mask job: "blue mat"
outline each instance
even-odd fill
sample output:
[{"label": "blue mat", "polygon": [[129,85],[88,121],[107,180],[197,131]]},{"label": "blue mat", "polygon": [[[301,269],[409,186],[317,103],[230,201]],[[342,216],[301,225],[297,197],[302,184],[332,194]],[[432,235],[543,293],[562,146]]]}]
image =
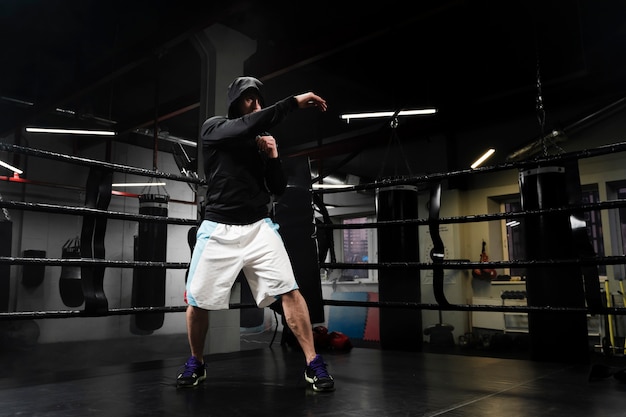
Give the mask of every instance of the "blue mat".
[{"label": "blue mat", "polygon": [[[364,335],[367,315],[367,307],[339,306],[330,306],[329,310],[328,327],[329,332],[335,331],[343,333],[350,338],[363,339]],[[336,292],[331,295],[331,300],[350,301],[357,301],[364,302],[368,301],[368,292]]]}]

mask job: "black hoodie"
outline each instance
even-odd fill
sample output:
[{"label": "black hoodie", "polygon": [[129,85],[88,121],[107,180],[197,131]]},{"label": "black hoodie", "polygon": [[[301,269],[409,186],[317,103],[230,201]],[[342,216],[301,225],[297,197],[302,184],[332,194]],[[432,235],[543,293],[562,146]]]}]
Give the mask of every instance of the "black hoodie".
[{"label": "black hoodie", "polygon": [[243,116],[238,114],[236,103],[243,92],[251,88],[255,89],[261,95],[262,82],[252,77],[239,77],[228,87],[228,117],[216,116],[207,119],[202,126],[200,136],[204,160],[204,169],[208,187],[206,198],[204,219],[229,224],[251,224],[269,215],[271,194],[281,195],[285,189],[288,180],[283,172],[280,159],[271,159],[259,151],[256,144],[256,136],[263,134],[286,118],[288,114],[298,108],[297,102],[293,96],[284,99],[259,111]]}]

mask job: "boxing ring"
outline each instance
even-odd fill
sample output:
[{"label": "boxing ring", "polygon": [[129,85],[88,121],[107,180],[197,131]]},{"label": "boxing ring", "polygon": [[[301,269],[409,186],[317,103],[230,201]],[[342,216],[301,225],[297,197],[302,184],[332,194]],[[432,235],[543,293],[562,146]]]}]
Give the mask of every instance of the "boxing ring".
[{"label": "boxing ring", "polygon": [[[311,191],[317,195],[372,190],[392,193],[387,211],[374,223],[352,224],[317,223],[317,229],[375,228],[387,243],[394,242],[394,251],[383,252],[376,263],[320,262],[319,268],[377,270],[382,291],[377,302],[322,299],[323,306],[376,308],[381,312],[381,349],[354,349],[348,354],[327,356],[339,387],[334,397],[313,395],[289,373],[300,365],[300,352],[267,350],[210,355],[207,359],[212,375],[200,388],[182,394],[174,389],[174,376],[181,357],[132,365],[122,368],[93,369],[67,374],[51,371],[42,373],[40,383],[48,391],[31,410],[49,415],[82,415],[93,407],[95,415],[105,415],[113,409],[119,415],[188,415],[213,409],[212,415],[265,415],[277,407],[290,415],[471,415],[529,415],[555,402],[565,406],[572,397],[590,395],[595,409],[607,413],[621,411],[624,404],[620,390],[588,389],[587,315],[616,316],[626,315],[624,307],[609,306],[601,300],[597,265],[626,265],[626,256],[595,256],[585,239],[584,212],[625,208],[625,199],[588,204],[567,200],[534,199],[530,196],[552,196],[559,188],[576,189],[580,186],[570,174],[579,160],[626,151],[625,142],[587,150],[469,170],[382,180],[341,189]],[[203,186],[202,179],[2,143],[0,151],[80,165],[89,169],[84,206],[0,200],[0,208],[14,212],[23,211],[75,216],[82,220],[80,250],[71,257],[0,256],[0,267],[58,267],[79,272],[83,299],[72,302],[83,308],[0,312],[0,321],[40,320],[132,316],[134,331],[149,333],[160,328],[164,315],[185,312],[185,305],[166,305],[161,292],[144,299],[131,298],[130,306],[110,307],[104,285],[106,270],[150,271],[153,280],[133,275],[135,293],[163,281],[157,271],[176,270],[181,278],[189,263],[162,260],[108,260],[103,251],[107,220],[151,225],[148,230],[162,224],[189,229],[197,225],[197,219],[171,217],[159,210],[164,201],[148,197],[148,214],[109,210],[112,173],[118,172]],[[501,312],[528,313],[530,323],[532,360],[521,362],[490,358],[441,355],[423,352],[421,311]],[[551,234],[570,233],[570,252],[537,253],[530,259],[484,262],[448,259],[439,231],[440,225],[498,221],[505,219],[531,219],[530,238],[549,241]],[[439,213],[446,180],[507,170],[518,170],[527,206],[518,212],[442,217]],[[450,302],[445,292],[444,271],[511,267],[527,269],[528,305],[481,305]],[[3,379],[3,403],[13,414],[23,409],[34,384],[24,375]],[[428,228],[432,246],[427,263],[414,257],[398,258],[413,251],[414,235],[419,227]],[[428,195],[428,217],[420,218],[394,204],[410,205],[416,189]],[[434,303],[420,302],[419,271],[432,271]],[[554,277],[556,270],[565,272],[555,278],[571,287],[569,293],[553,295],[547,276]],[[567,415],[592,415],[589,408],[571,406]],[[0,178],[6,182],[25,183],[29,181],[17,176]],[[232,303],[231,309],[257,308],[247,303]],[[271,371],[250,374],[250,370],[266,366],[271,363]],[[246,405],[237,399],[246,388]],[[545,393],[529,398],[528,392]],[[417,329],[407,335],[406,326]],[[148,242],[159,240],[150,235]]]},{"label": "boxing ring", "polygon": [[[626,310],[616,307],[608,307],[599,301],[598,294],[593,288],[599,288],[590,269],[598,265],[622,265],[626,263],[625,256],[597,256],[588,252],[573,253],[570,258],[557,258],[481,262],[447,260],[444,256],[444,248],[438,231],[439,225],[512,219],[572,216],[580,218],[585,211],[616,209],[626,207],[625,200],[606,201],[590,204],[567,204],[561,207],[531,208],[516,212],[447,217],[439,217],[442,188],[442,182],[454,178],[507,170],[529,171],[534,167],[556,166],[571,163],[582,159],[626,151],[626,143],[618,143],[608,146],[521,162],[508,163],[496,166],[406,178],[380,180],[376,182],[330,190],[312,190],[316,194],[346,193],[368,190],[392,190],[407,186],[428,190],[430,210],[428,218],[409,218],[382,220],[375,223],[342,225],[329,223],[316,224],[320,229],[376,228],[379,232],[392,229],[422,226],[428,227],[432,241],[431,262],[418,262],[403,260],[381,261],[377,263],[321,263],[320,268],[339,269],[375,269],[379,271],[433,270],[433,289],[436,303],[423,303],[413,300],[366,302],[323,300],[324,305],[374,307],[389,309],[441,310],[538,313],[544,312],[558,314],[577,313],[611,315],[625,315]],[[587,272],[586,305],[576,306],[507,306],[452,304],[447,300],[443,286],[443,270],[469,270],[477,268],[506,268],[510,267],[536,269],[559,267],[573,267]],[[0,265],[38,266],[42,265],[81,268],[85,307],[77,310],[0,312],[0,320],[37,319],[182,312],[186,306],[147,305],[118,308],[108,308],[102,285],[102,276],[94,273],[98,268],[163,269],[186,269],[188,264],[184,262],[107,260],[92,254],[78,258],[53,258],[0,256]],[[84,207],[4,200],[0,202],[1,209],[29,211],[80,216],[83,220],[83,233],[94,233],[92,224],[109,219],[154,224],[167,224],[194,227],[198,219],[186,219],[155,215],[110,211],[88,200]],[[89,168],[96,179],[89,178],[87,187],[102,194],[104,181],[104,193],[110,193],[110,172],[118,172],[201,185],[203,181],[197,178],[56,153],[3,143],[0,143],[0,150],[35,157],[67,162]],[[6,182],[29,182],[16,176],[3,178]],[[243,304],[231,304],[232,309],[251,308],[256,306]],[[584,240],[579,244],[586,249]]]}]

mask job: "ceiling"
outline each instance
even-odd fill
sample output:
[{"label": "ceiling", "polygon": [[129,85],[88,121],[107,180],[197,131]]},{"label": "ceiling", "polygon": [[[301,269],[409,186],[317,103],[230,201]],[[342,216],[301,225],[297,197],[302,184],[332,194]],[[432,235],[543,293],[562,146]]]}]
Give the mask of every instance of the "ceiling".
[{"label": "ceiling", "polygon": [[[0,67],[0,140],[21,142],[25,125],[111,127],[119,133],[114,140],[152,148],[154,127],[170,139],[155,141],[160,152],[174,152],[181,140],[196,142],[200,123],[202,80],[199,54],[192,39],[202,30],[218,23],[257,41],[257,51],[244,63],[244,72],[264,81],[268,102],[311,89],[328,100],[328,113],[297,112],[272,132],[278,138],[283,156],[308,155],[324,173],[349,174],[370,179],[397,173],[399,159],[411,174],[450,171],[467,167],[489,145],[497,148],[493,162],[503,161],[551,129],[566,126],[626,97],[626,1],[543,1],[449,0],[410,2],[390,0],[367,6],[358,2],[275,2],[241,1],[193,3],[179,0],[121,1],[82,0],[78,1],[4,0],[0,3],[3,63]],[[340,113],[417,108],[435,106],[437,115],[398,119],[397,126],[387,120],[342,122]],[[76,140],[76,148],[91,146],[95,141],[60,136],[54,140]],[[183,145],[192,154],[195,148]]]}]

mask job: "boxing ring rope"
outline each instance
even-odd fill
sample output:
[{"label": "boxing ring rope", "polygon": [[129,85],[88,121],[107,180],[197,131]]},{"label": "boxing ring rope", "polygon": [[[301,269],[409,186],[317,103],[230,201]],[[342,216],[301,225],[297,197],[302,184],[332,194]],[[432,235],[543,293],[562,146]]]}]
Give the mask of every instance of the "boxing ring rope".
[{"label": "boxing ring rope", "polygon": [[[87,207],[66,206],[51,204],[1,200],[1,208],[60,214],[77,215],[92,218],[100,218],[142,222],[162,223],[180,225],[197,225],[197,219],[185,219],[151,215],[118,212]],[[193,184],[202,185],[206,183],[203,179],[140,168],[31,148],[0,142],[0,150],[25,155],[70,163],[77,165],[123,173],[156,178],[161,178]],[[188,263],[137,261],[117,261],[93,258],[38,258],[16,257],[0,257],[0,265],[42,265],[57,266],[119,268],[151,268],[184,269],[188,268]],[[85,299],[85,310],[36,311],[0,313],[0,320],[7,319],[59,318],[72,317],[87,317],[158,312],[177,312],[184,311],[185,306],[171,307],[137,307],[112,309],[107,307],[105,311],[89,309],[88,300]],[[19,183],[41,185],[52,187],[79,189],[81,187],[72,187],[49,183],[6,177],[7,181]],[[119,193],[119,195],[139,197],[126,193]]]},{"label": "boxing ring rope", "polygon": [[[523,261],[519,260],[510,261],[462,262],[448,261],[443,258],[443,250],[439,247],[439,254],[431,255],[433,262],[349,263],[334,262],[320,263],[320,268],[335,269],[369,269],[374,270],[391,269],[440,270],[440,295],[434,285],[436,304],[414,303],[402,303],[404,308],[445,311],[471,311],[537,313],[577,313],[609,315],[626,315],[626,308],[591,305],[587,307],[576,307],[501,305],[452,304],[448,303],[443,293],[443,269],[468,270],[476,268],[491,268],[524,267],[528,268],[551,267],[568,265],[594,267],[598,265],[622,265],[626,263],[626,256],[608,256],[581,257],[576,259],[560,259]],[[343,193],[394,187],[398,185],[412,185],[431,189],[431,204],[433,200],[433,189],[441,186],[441,181],[455,177],[515,169],[520,170],[550,165],[566,161],[577,161],[581,159],[605,155],[626,150],[626,143],[617,143],[592,149],[544,157],[533,160],[512,162],[472,169],[410,177],[385,179],[370,183],[344,187],[312,190],[318,195]],[[412,224],[416,225],[429,226],[431,231],[442,224],[481,222],[519,219],[528,217],[561,213],[574,213],[621,208],[626,206],[626,200],[616,200],[596,203],[582,204],[571,204],[565,207],[492,214],[484,214],[443,218],[438,218],[438,208],[436,214],[430,213],[429,219],[409,219],[386,221],[379,220],[375,223],[358,223],[338,224],[328,223],[318,224],[318,228],[331,229],[378,229]],[[388,302],[369,302],[338,300],[324,300],[324,305],[345,306],[390,307]],[[436,237],[431,232],[431,239],[436,248]]]},{"label": "boxing ring rope", "polygon": [[20,146],[18,145],[0,142],[0,150],[25,155],[66,162],[81,166],[103,168],[111,171],[150,177],[157,178],[161,178],[203,185],[207,183],[203,179],[172,174],[155,170],[140,168],[98,160],[59,153]]},{"label": "boxing ring rope", "polygon": [[513,161],[490,166],[483,166],[472,169],[468,169],[452,171],[445,173],[434,173],[403,178],[384,178],[374,182],[337,188],[321,189],[311,191],[317,194],[331,194],[344,193],[354,191],[374,190],[379,188],[388,187],[399,185],[409,185],[435,183],[448,179],[453,179],[458,177],[476,175],[482,173],[490,173],[515,169],[520,169],[552,164],[557,162],[574,161],[626,151],[626,142],[620,142],[611,144],[585,150],[545,156],[531,160]]},{"label": "boxing ring rope", "polygon": [[[562,307],[550,307],[498,305],[455,304],[446,307],[436,303],[427,303],[367,301],[324,300],[324,305],[351,307],[359,307],[399,309],[413,309],[437,311],[460,311],[497,312],[562,314],[581,313],[588,313],[588,308]],[[152,313],[181,313],[186,311],[187,306],[177,306],[137,307],[121,308],[109,308],[106,313],[94,313],[83,310],[33,311],[0,313],[0,321],[5,320],[49,319],[83,317],[100,317]],[[599,314],[626,315],[625,309],[620,307],[606,307]],[[230,303],[229,309],[253,309],[258,307],[254,304]]]},{"label": "boxing ring rope", "polygon": [[[626,143],[617,143],[592,149],[546,157],[530,161],[514,162],[474,169],[432,174],[407,178],[381,180],[373,183],[357,185],[339,189],[319,189],[311,192],[321,194],[342,193],[400,185],[431,184],[455,177],[531,167],[540,165],[605,155],[626,150]],[[321,263],[320,268],[353,269],[399,269],[432,270],[435,266],[445,269],[467,270],[472,268],[545,267],[565,265],[590,266],[602,264],[609,265],[626,264],[626,256],[610,256],[579,259],[521,261],[457,262],[444,260],[437,263],[404,262],[386,263]],[[587,313],[600,314],[626,315],[626,308],[606,307],[592,311],[587,308],[456,304],[397,302],[374,302],[323,300],[323,305],[386,308],[502,312],[523,312]],[[113,171],[204,185],[203,179],[178,175],[34,149],[0,142],[0,150],[72,163],[84,166],[108,169]],[[85,215],[130,221],[147,221],[181,225],[196,225],[197,219],[183,219],[118,212],[88,208],[13,201],[0,201],[0,207],[53,213]],[[157,307],[109,308],[105,311],[69,310],[12,312],[0,313],[0,320],[15,319],[34,319],[123,315],[142,313],[157,313],[184,312],[187,306],[163,306]],[[112,267],[117,268],[161,268],[186,269],[189,263],[125,261],[115,261],[100,259],[64,259],[0,257],[0,264],[20,265],[33,264]],[[553,209],[437,218],[435,224],[479,222],[565,212],[603,210],[626,207],[626,200],[617,200]],[[393,227],[406,224],[432,225],[433,219],[408,219],[404,220],[357,224],[318,224],[317,227],[332,229]],[[257,308],[253,304],[230,304],[231,309]]]},{"label": "boxing ring rope", "polygon": [[171,218],[160,216],[119,212],[96,209],[84,207],[66,206],[42,203],[33,203],[13,201],[0,201],[0,208],[12,208],[31,211],[45,212],[59,214],[72,214],[87,215],[95,217],[107,218],[119,220],[159,222],[171,224],[186,225],[196,225],[197,221],[193,219]]}]

